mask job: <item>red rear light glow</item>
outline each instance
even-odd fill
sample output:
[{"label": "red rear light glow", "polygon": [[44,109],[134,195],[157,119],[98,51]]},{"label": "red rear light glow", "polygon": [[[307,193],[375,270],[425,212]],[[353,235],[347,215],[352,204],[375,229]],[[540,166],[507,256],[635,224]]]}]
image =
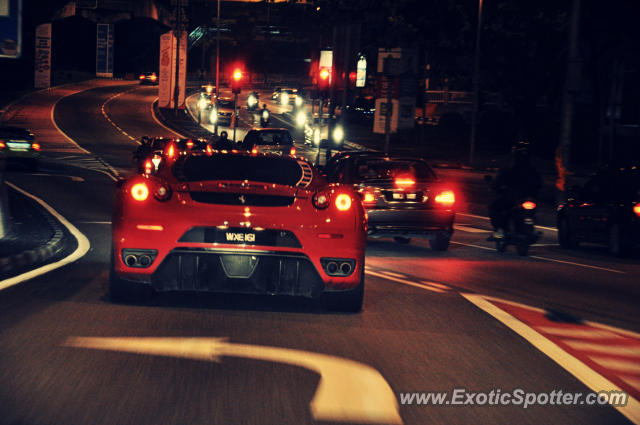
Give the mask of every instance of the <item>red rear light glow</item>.
[{"label": "red rear light glow", "polygon": [[140,80],[143,80],[145,77],[144,73],[143,75],[142,73],[139,77]]},{"label": "red rear light glow", "polygon": [[146,230],[161,231],[163,230],[163,226],[159,225],[152,225],[138,224],[136,227],[137,229],[142,230]]},{"label": "red rear light glow", "polygon": [[188,141],[187,141],[186,145],[189,149],[193,148],[194,144],[194,142],[190,140]]},{"label": "red rear light glow", "polygon": [[156,81],[157,80],[157,76],[154,74],[150,77],[152,81]]},{"label": "red rear light glow", "polygon": [[149,193],[149,189],[145,183],[137,183],[132,186],[131,191],[131,195],[135,201],[145,201],[148,197]]},{"label": "red rear light glow", "polygon": [[532,210],[536,208],[536,203],[531,201],[526,201],[522,203],[522,208],[526,210]]},{"label": "red rear light glow", "polygon": [[147,160],[144,165],[145,171],[146,174],[150,174],[153,168],[153,164],[151,160]]},{"label": "red rear light glow", "polygon": [[290,155],[292,155],[292,156],[296,154],[296,150],[293,146],[290,150]]},{"label": "red rear light glow", "polygon": [[169,146],[167,154],[168,157],[173,158],[175,154],[175,150],[173,144]]},{"label": "red rear light glow", "polygon": [[33,143],[31,146],[31,148],[37,151],[40,151],[41,149],[41,148],[40,144],[36,143]]},{"label": "red rear light glow", "polygon": [[453,205],[455,202],[455,195],[453,191],[448,190],[442,192],[435,197],[435,201],[440,204],[448,206]]},{"label": "red rear light glow", "polygon": [[347,194],[342,193],[337,196],[335,200],[335,204],[339,211],[346,211],[350,209],[351,205],[351,197]]},{"label": "red rear light glow", "polygon": [[257,148],[253,148],[251,151],[252,154],[257,154],[258,152]]},{"label": "red rear light glow", "polygon": [[369,192],[365,192],[363,198],[363,202],[366,203],[372,203],[376,202],[375,195]]},{"label": "red rear light glow", "polygon": [[636,203],[638,204],[634,205],[633,210],[636,215],[640,217],[640,203]]},{"label": "red rear light glow", "polygon": [[210,145],[207,145],[206,148],[206,152],[208,155],[212,155],[213,154],[213,150]]},{"label": "red rear light glow", "polygon": [[409,187],[415,185],[415,180],[410,178],[396,178],[395,181],[396,186],[401,187]]},{"label": "red rear light glow", "polygon": [[0,149],[4,149],[6,146],[6,144],[2,141],[0,141]]}]

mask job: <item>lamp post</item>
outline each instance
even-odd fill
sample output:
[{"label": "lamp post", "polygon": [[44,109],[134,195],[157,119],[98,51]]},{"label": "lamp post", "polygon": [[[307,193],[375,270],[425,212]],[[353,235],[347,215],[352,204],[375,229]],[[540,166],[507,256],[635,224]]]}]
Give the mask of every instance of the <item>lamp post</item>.
[{"label": "lamp post", "polygon": [[475,57],[474,62],[473,87],[473,104],[471,124],[470,139],[469,164],[472,168],[474,163],[476,137],[478,117],[479,101],[479,89],[480,71],[479,67],[480,55],[480,41],[482,22],[482,10],[483,0],[478,0],[478,19],[476,35]]},{"label": "lamp post", "polygon": [[[218,110],[219,84],[219,76],[220,54],[220,0],[218,0],[217,5],[216,35],[216,81],[215,98],[215,102],[216,114]],[[216,119],[214,126],[214,134],[217,135],[218,133],[218,120]]]}]

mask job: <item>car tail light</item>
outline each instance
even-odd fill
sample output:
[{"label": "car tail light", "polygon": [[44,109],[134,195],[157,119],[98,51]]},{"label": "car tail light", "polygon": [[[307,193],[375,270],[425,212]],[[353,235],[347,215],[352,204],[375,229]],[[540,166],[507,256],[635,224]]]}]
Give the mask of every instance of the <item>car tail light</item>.
[{"label": "car tail light", "polygon": [[186,146],[190,149],[192,149],[194,145],[194,142],[192,140],[188,140],[186,144]]},{"label": "car tail light", "polygon": [[154,196],[157,200],[161,201],[165,201],[169,199],[171,196],[171,191],[170,187],[162,184],[158,186],[154,192]]},{"label": "car tail light", "polygon": [[373,193],[369,192],[365,192],[363,195],[363,202],[366,203],[375,203],[376,201],[375,196]]},{"label": "car tail light", "polygon": [[296,150],[295,147],[292,147],[290,150],[290,155],[293,156],[296,154]]},{"label": "car tail light", "polygon": [[441,204],[446,206],[450,206],[454,204],[455,202],[455,195],[453,191],[447,190],[436,195],[435,199],[436,203]]},{"label": "car tail light", "polygon": [[152,81],[156,81],[157,80],[157,76],[154,74],[150,77]]},{"label": "car tail light", "polygon": [[532,210],[536,208],[536,203],[531,201],[526,201],[522,203],[522,208],[526,210]]},{"label": "car tail light", "polygon": [[148,187],[146,183],[135,183],[131,188],[131,195],[133,199],[140,202],[144,201],[148,198],[149,192],[149,191]]},{"label": "car tail light", "polygon": [[252,154],[257,154],[258,152],[257,148],[253,148],[251,151]]},{"label": "car tail light", "polygon": [[638,203],[634,205],[633,210],[635,214],[639,217],[640,217],[640,203]]},{"label": "car tail light", "polygon": [[0,140],[0,150],[5,148],[6,146],[6,144],[4,143],[5,142]]},{"label": "car tail light", "polygon": [[36,143],[32,143],[31,147],[33,150],[40,151],[41,149],[41,148],[40,144]]},{"label": "car tail light", "polygon": [[167,155],[169,158],[173,158],[175,154],[175,149],[173,144],[171,144],[168,149],[167,151]]},{"label": "car tail light", "polygon": [[207,145],[206,147],[206,151],[207,155],[211,155],[213,154],[213,150],[210,145]]},{"label": "car tail light", "polygon": [[139,77],[140,80],[143,80],[145,77],[144,73],[143,75],[142,73]]},{"label": "car tail light", "polygon": [[414,185],[415,185],[415,180],[411,178],[396,178],[395,181],[395,185],[402,188],[406,187],[410,187]]},{"label": "car tail light", "polygon": [[342,193],[337,196],[335,200],[335,204],[339,211],[346,211],[350,209],[351,205],[351,197],[347,194]]},{"label": "car tail light", "polygon": [[319,192],[314,195],[312,199],[312,201],[315,207],[319,209],[325,209],[329,206],[331,201],[330,198],[330,193],[325,191],[321,192]]},{"label": "car tail light", "polygon": [[152,161],[151,160],[147,160],[144,165],[144,170],[145,174],[151,174],[152,170],[154,167],[154,165]]}]

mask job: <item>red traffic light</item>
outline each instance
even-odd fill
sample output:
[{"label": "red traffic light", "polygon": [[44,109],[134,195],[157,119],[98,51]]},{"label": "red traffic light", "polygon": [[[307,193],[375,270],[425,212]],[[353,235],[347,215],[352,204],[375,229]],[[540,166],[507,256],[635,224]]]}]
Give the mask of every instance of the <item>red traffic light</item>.
[{"label": "red traffic light", "polygon": [[242,71],[238,69],[236,69],[233,73],[233,79],[237,82],[241,80],[242,78]]},{"label": "red traffic light", "polygon": [[326,68],[322,68],[320,71],[320,79],[326,82],[327,82],[330,76],[330,73],[328,69]]},{"label": "red traffic light", "polygon": [[241,86],[243,75],[242,70],[238,68],[237,68],[233,71],[232,76],[232,92],[237,94],[241,92]]}]

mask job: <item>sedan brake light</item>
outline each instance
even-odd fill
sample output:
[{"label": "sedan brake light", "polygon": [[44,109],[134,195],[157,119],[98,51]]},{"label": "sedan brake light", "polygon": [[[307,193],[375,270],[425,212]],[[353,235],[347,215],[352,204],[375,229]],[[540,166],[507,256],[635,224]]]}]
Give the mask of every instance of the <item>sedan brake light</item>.
[{"label": "sedan brake light", "polygon": [[396,186],[401,187],[409,187],[415,185],[415,180],[411,178],[396,178],[395,181]]},{"label": "sedan brake light", "polygon": [[5,148],[6,146],[6,144],[4,143],[5,142],[0,140],[0,150]]},{"label": "sedan brake light", "polygon": [[455,202],[455,195],[453,191],[447,190],[436,195],[435,199],[436,203],[441,204],[446,206],[450,206],[454,204]]},{"label": "sedan brake light", "polygon": [[140,80],[143,80],[145,77],[144,73],[143,75],[142,73],[139,77]]},{"label": "sedan brake light", "polygon": [[536,208],[536,203],[531,201],[526,201],[522,203],[522,208],[526,210],[532,210]]},{"label": "sedan brake light", "polygon": [[639,217],[640,217],[640,203],[638,203],[634,205],[633,210],[635,214]]},{"label": "sedan brake light", "polygon": [[148,186],[144,183],[135,183],[131,188],[131,195],[133,199],[140,202],[144,201],[148,198],[149,192]]},{"label": "sedan brake light", "polygon": [[36,143],[32,143],[31,147],[33,150],[40,151],[41,149],[41,148],[40,144]]}]

